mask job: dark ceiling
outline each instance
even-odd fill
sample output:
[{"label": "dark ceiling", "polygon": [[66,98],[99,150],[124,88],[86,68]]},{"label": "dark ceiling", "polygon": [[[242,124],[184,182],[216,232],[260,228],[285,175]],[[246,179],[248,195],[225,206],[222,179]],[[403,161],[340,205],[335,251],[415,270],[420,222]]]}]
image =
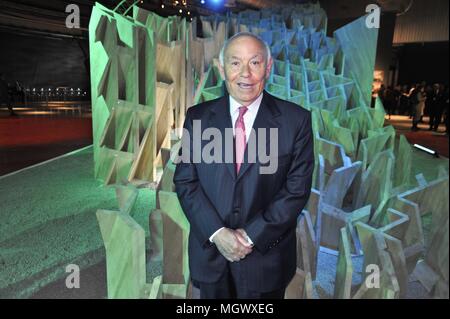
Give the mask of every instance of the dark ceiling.
[{"label": "dark ceiling", "polygon": [[[21,0],[9,1],[0,1],[0,29],[18,32],[39,33],[46,33],[52,36],[65,36],[86,38],[89,19],[95,0],[54,0],[50,1],[36,0]],[[208,15],[216,13],[223,13],[227,11],[237,12],[249,9],[254,9],[297,3],[318,2],[314,0],[205,0],[203,4],[198,0],[179,0],[177,5],[174,5],[177,0],[143,0],[137,4],[143,8],[157,13],[162,16],[179,15],[178,11],[181,7],[186,18],[199,15]],[[382,6],[384,11],[392,11],[401,12],[414,0],[320,0],[321,5],[327,13],[329,19],[345,19],[358,17],[365,14],[365,7],[369,4],[375,2]],[[80,29],[70,29],[65,27],[65,20],[68,14],[65,10],[68,4],[77,4],[80,9]],[[101,0],[100,3],[109,8],[114,9],[120,0]],[[133,4],[137,0],[128,0],[123,4],[127,7]],[[160,7],[164,3],[164,10]],[[186,15],[189,10],[191,15]]]},{"label": "dark ceiling", "polygon": [[[90,0],[55,0],[51,1],[33,0],[21,0],[7,1],[0,1],[0,29],[18,32],[39,33],[46,33],[52,36],[65,36],[86,38],[89,19],[92,9],[96,1]],[[143,0],[137,4],[147,10],[155,12],[161,16],[176,15],[181,15],[178,11],[182,7],[184,16],[188,18],[193,16],[204,15],[208,15],[218,13],[224,13],[228,11],[237,12],[249,9],[255,9],[277,5],[308,2],[308,0],[284,0],[280,1],[262,0],[206,0],[203,5],[200,0],[179,0],[177,5],[175,5],[175,0]],[[68,14],[65,10],[68,4],[75,4],[79,6],[80,10],[80,29],[68,29],[65,25],[65,20]],[[111,9],[115,8],[120,1],[116,0],[100,0],[101,4]],[[131,6],[137,0],[126,0],[124,6],[127,7]],[[191,15],[186,15],[189,10]],[[164,3],[164,9],[160,7]],[[187,5],[182,5],[184,1]]]}]

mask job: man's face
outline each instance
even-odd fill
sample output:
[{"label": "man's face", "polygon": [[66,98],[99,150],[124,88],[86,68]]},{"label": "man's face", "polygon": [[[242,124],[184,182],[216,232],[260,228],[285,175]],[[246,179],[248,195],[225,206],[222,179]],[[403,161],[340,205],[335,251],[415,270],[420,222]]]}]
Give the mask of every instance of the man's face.
[{"label": "man's face", "polygon": [[265,80],[269,77],[272,64],[272,59],[266,63],[266,49],[261,43],[252,37],[246,36],[242,36],[232,41],[228,46],[224,54],[224,66],[220,66],[219,69],[222,77],[225,81],[229,93],[239,104],[247,106],[257,99],[264,89],[265,84]]}]

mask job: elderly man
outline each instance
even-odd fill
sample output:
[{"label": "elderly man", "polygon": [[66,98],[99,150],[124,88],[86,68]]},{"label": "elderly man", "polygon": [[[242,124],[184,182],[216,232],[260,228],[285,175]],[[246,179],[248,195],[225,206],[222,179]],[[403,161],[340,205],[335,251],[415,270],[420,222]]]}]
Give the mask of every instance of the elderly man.
[{"label": "elderly man", "polygon": [[[270,74],[273,61],[267,44],[255,35],[243,31],[227,40],[220,54],[220,73],[225,81],[228,94],[221,98],[196,105],[188,109],[185,121],[182,146],[191,146],[197,143],[204,146],[209,142],[202,139],[202,134],[196,134],[194,127],[200,122],[202,131],[213,128],[219,131],[225,141],[227,132],[233,132],[231,137],[232,143],[219,143],[222,152],[220,161],[193,161],[198,152],[194,147],[182,147],[179,155],[185,159],[177,164],[174,181],[181,205],[190,223],[189,250],[189,261],[191,277],[200,290],[200,298],[283,298],[287,286],[296,271],[296,230],[297,218],[306,204],[310,194],[314,161],[310,112],[297,105],[274,97],[263,90]],[[262,170],[266,163],[262,159],[269,143],[271,161],[276,164],[276,169],[268,173]],[[233,160],[229,163],[230,153]]]}]

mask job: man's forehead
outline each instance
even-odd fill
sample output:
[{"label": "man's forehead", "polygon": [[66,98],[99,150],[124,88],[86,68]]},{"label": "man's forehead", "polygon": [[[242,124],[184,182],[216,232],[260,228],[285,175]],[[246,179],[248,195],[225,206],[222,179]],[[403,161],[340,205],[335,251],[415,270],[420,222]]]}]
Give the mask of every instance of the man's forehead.
[{"label": "man's forehead", "polygon": [[264,55],[265,51],[265,46],[260,41],[253,37],[249,36],[242,36],[240,37],[232,40],[227,46],[225,54],[228,55],[233,54],[231,55],[236,55],[236,53],[242,53],[250,49],[252,49],[253,53],[255,54],[259,54]]}]

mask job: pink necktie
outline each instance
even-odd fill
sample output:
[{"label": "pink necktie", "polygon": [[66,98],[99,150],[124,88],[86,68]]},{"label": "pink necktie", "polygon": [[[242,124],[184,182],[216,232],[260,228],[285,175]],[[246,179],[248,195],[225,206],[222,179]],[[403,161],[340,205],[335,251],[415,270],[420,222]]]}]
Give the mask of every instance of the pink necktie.
[{"label": "pink necktie", "polygon": [[238,174],[242,163],[243,161],[244,153],[246,145],[246,136],[244,120],[243,116],[247,112],[248,108],[246,106],[242,106],[240,107],[239,108],[239,115],[236,121],[235,126],[235,134],[236,156],[236,173]]}]

